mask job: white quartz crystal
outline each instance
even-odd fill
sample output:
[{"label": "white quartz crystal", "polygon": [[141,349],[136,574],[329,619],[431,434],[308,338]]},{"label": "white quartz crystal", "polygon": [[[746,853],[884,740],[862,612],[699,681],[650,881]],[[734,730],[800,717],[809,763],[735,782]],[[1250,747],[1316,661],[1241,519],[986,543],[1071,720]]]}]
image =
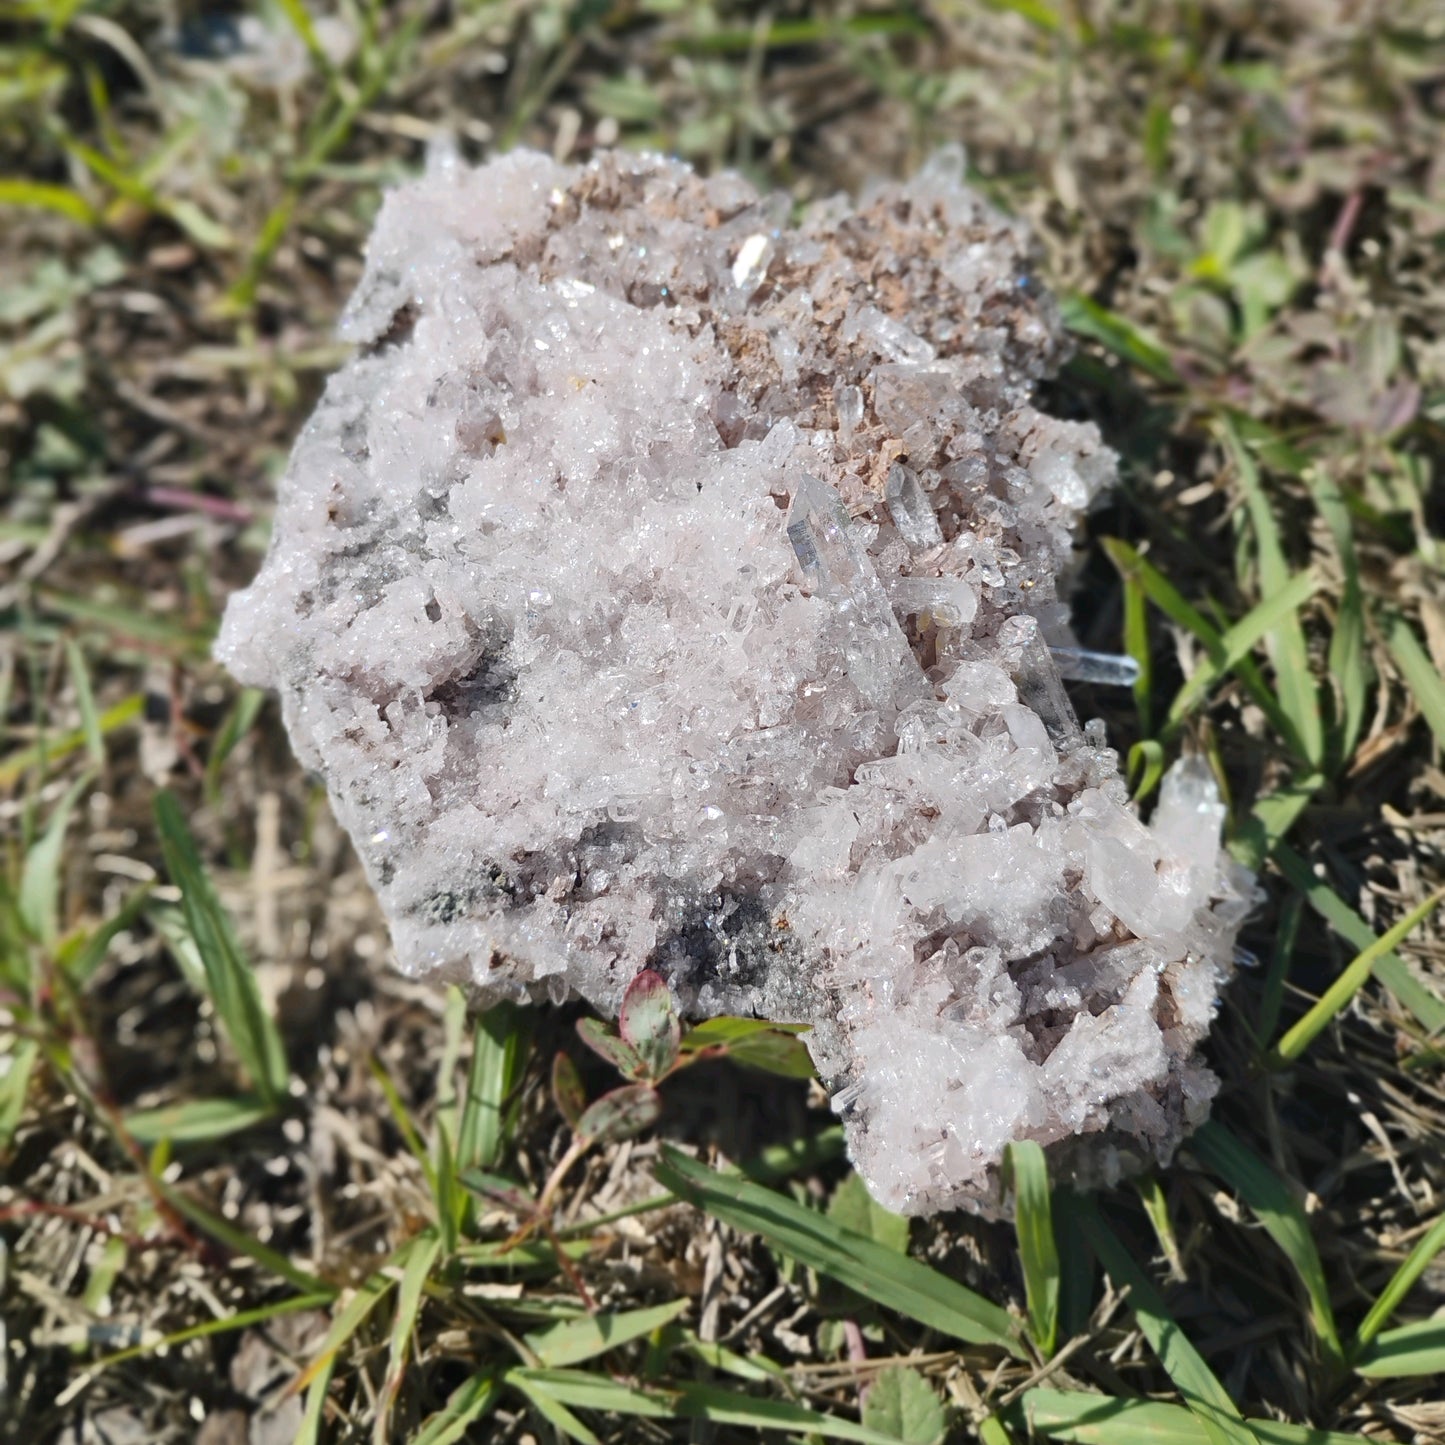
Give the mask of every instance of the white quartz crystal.
[{"label": "white quartz crystal", "polygon": [[945,151],[914,179],[793,214],[789,199],[653,157],[609,153],[580,169],[521,152],[471,170],[446,155],[385,200],[343,328],[358,352],[333,379],[289,462],[264,570],[228,607],[218,652],[241,680],[278,688],[299,757],[323,774],[388,913],[400,966],[416,974],[471,977],[485,998],[581,996],[608,1012],[644,965],[665,974],[687,1014],[748,1013],[814,1025],[808,1041],[870,1188],[893,1209],[996,1208],[1000,1153],[1010,1139],[1042,1140],[1061,1173],[1092,1182],[1169,1153],[1206,1112],[1216,1082],[1193,1052],[1209,1025],[1253,886],[1219,851],[1222,809],[1206,768],[1188,761],[1171,772],[1150,826],[1138,820],[1099,729],[1079,729],[1048,644],[1070,644],[1058,580],[1069,571],[1076,518],[1115,474],[1095,428],[1042,415],[1030,395],[1063,350],[1056,310],[1029,279],[1027,235],[963,186],[961,154]]}]

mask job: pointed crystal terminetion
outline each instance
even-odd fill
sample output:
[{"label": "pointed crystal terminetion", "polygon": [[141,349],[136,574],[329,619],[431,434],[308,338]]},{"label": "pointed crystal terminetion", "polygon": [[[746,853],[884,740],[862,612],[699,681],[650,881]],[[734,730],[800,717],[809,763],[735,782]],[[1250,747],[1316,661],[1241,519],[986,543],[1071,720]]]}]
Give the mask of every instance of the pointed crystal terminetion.
[{"label": "pointed crystal terminetion", "polygon": [[885,484],[885,496],[895,527],[913,552],[919,552],[941,545],[945,539],[931,501],[913,469],[896,462],[890,469]]}]

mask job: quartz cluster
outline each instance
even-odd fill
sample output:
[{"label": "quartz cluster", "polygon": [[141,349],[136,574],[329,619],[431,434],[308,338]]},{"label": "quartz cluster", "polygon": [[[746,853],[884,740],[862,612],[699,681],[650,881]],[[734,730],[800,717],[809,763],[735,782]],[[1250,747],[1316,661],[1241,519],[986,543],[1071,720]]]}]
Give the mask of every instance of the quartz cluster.
[{"label": "quartz cluster", "polygon": [[244,682],[278,687],[297,754],[323,775],[381,898],[404,970],[473,979],[485,998],[582,998],[608,1012],[643,966],[663,973],[687,1014],[747,1013],[813,1025],[807,1038],[865,1179],[881,1201],[904,1212],[997,1207],[1000,1153],[1015,1138],[1052,1145],[1057,1168],[1088,1183],[1169,1153],[1206,1112],[1216,1082],[1198,1057],[1254,886],[1219,850],[1222,809],[1206,768],[1186,761],[1168,776],[1150,826],[1135,816],[1099,726],[1079,727],[1049,647],[1070,645],[1064,599],[1077,519],[1115,474],[1095,427],[1043,415],[1031,394],[1063,353],[1057,311],[1030,276],[1028,236],[964,185],[962,154],[945,150],[913,179],[809,207],[660,157],[605,153],[580,168],[519,152],[472,170],[446,154],[385,199],[342,333],[357,344],[295,446],[261,576],[227,608],[218,654]]}]

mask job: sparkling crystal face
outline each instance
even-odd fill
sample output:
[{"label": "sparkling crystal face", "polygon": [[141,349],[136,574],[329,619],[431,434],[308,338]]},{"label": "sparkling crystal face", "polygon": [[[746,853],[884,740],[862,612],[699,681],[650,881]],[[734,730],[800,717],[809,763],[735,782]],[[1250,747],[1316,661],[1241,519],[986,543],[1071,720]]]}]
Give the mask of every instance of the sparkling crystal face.
[{"label": "sparkling crystal face", "polygon": [[659,969],[690,1013],[742,1012],[813,1024],[809,1041],[865,1178],[883,1202],[911,1212],[996,1201],[996,1163],[1010,1138],[1041,1139],[1083,1180],[1169,1153],[1206,1110],[1214,1081],[1196,1059],[1251,891],[1218,852],[1219,808],[1206,772],[1189,765],[1170,778],[1151,828],[1130,812],[1113,753],[1077,724],[1048,647],[1070,642],[1057,580],[1069,570],[1076,518],[1114,473],[1094,428],[1051,419],[1031,405],[1033,383],[1058,360],[1062,336],[1048,298],[1026,287],[1027,239],[961,185],[962,157],[945,153],[910,183],[820,205],[791,228],[789,201],[661,159],[610,154],[581,169],[518,153],[474,171],[445,160],[386,200],[344,328],[359,353],[333,380],[292,456],[263,573],[228,609],[218,651],[241,679],[279,688],[297,753],[322,773],[387,910],[400,966],[417,974],[466,971],[487,997],[583,997],[609,1011],[640,967]]}]

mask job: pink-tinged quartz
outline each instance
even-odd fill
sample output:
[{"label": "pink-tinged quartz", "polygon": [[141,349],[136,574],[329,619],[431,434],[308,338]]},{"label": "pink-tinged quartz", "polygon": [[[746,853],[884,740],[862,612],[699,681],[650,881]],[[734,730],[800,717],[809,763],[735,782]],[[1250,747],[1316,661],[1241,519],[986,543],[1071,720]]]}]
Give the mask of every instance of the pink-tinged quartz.
[{"label": "pink-tinged quartz", "polygon": [[1254,885],[1219,850],[1222,809],[1206,768],[1184,762],[1167,777],[1151,826],[1138,821],[1099,726],[1079,729],[1048,646],[1070,643],[1059,581],[1069,573],[1077,519],[1115,474],[1095,427],[1045,416],[1030,398],[1064,348],[1055,307],[1031,280],[1027,236],[963,185],[961,154],[944,152],[913,180],[814,205],[795,221],[789,199],[655,157],[606,153],[582,168],[519,152],[473,170],[446,156],[385,200],[342,332],[357,344],[298,442],[280,491],[273,542],[260,576],[227,610],[218,653],[242,681],[278,688],[298,756],[320,772],[380,894],[405,971],[472,978],[485,998],[583,998],[609,1012],[644,965],[664,974],[687,1014],[748,1013],[814,1025],[807,1041],[847,1129],[853,1159],[880,1201],[905,1212],[996,1205],[1001,1150],[1021,1137],[1051,1145],[1057,1169],[1090,1182],[1169,1154],[1206,1113],[1216,1080],[1197,1059]]}]

